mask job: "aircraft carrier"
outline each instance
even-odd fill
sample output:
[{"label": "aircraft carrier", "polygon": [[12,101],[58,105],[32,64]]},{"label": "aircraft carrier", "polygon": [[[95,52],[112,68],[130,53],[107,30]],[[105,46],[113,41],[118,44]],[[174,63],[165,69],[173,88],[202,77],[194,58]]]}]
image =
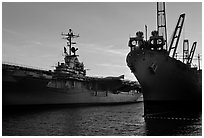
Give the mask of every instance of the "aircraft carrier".
[{"label": "aircraft carrier", "polygon": [[79,50],[72,45],[77,44],[72,40],[80,35],[75,35],[70,28],[66,34],[62,33],[63,38],[67,40],[67,44],[64,48],[64,62],[57,65],[54,71],[49,70],[43,70],[16,65],[2,63],[2,98],[3,106],[11,105],[36,105],[69,104],[102,104],[123,103],[127,103],[136,102],[141,95],[140,90],[140,85],[132,81],[128,81],[124,80],[124,75],[117,77],[105,77],[101,78],[97,77],[90,77],[86,75],[86,70],[83,63],[79,61],[78,56],[75,51]]}]

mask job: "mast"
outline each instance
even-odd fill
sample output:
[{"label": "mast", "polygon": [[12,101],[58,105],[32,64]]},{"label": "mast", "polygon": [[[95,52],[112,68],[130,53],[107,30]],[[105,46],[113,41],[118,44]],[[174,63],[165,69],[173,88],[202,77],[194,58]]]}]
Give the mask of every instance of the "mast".
[{"label": "mast", "polygon": [[145,32],[146,36],[145,34],[146,38],[146,42],[147,40],[147,25],[145,25]]},{"label": "mast", "polygon": [[200,54],[198,54],[198,68],[200,71]]},{"label": "mast", "polygon": [[[69,56],[72,56],[72,52],[75,57],[76,51],[79,49],[74,47],[73,48],[72,44],[76,44],[76,42],[72,42],[72,39],[75,38],[79,37],[79,34],[77,35],[74,34],[72,30],[73,29],[69,29],[68,33],[61,33],[62,36],[65,36],[61,39],[66,39],[67,41],[67,47],[69,47]],[[68,53],[66,51],[66,47],[64,50],[65,53]]]},{"label": "mast", "polygon": [[189,43],[188,39],[184,39],[183,44],[183,63],[187,63],[188,58],[189,54]]},{"label": "mast", "polygon": [[166,48],[167,51],[167,34],[166,23],[166,19],[165,6],[165,2],[157,2],[157,28],[158,34],[159,36],[163,36]]}]

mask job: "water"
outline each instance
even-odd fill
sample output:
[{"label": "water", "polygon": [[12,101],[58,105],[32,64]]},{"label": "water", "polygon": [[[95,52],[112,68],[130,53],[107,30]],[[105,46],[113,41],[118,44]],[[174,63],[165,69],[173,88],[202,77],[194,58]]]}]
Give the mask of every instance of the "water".
[{"label": "water", "polygon": [[143,102],[138,103],[121,105],[95,106],[91,106],[65,107],[67,106],[60,107],[56,107],[28,109],[8,110],[3,110],[2,117],[2,135],[23,136],[53,136],[51,135],[58,136],[99,136],[129,136],[136,135],[140,136],[155,135],[165,135],[169,136],[176,135],[194,135],[192,136],[202,135],[202,128],[201,113],[199,116],[199,120],[190,121],[170,120],[155,119],[151,119],[145,122],[143,115]]}]

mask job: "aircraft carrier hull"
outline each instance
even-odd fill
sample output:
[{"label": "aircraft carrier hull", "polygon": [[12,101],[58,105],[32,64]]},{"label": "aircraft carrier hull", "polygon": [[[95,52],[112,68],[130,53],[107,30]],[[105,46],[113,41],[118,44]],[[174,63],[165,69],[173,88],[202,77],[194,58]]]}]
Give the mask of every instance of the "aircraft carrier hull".
[{"label": "aircraft carrier hull", "polygon": [[128,55],[126,60],[129,67],[132,72],[138,80],[142,88],[144,104],[144,111],[145,115],[150,114],[160,113],[174,110],[181,111],[186,112],[184,111],[201,110],[202,108],[202,72],[195,69],[190,68],[185,64],[178,60],[169,57],[166,51],[146,50],[136,49],[138,50],[131,51]]},{"label": "aircraft carrier hull", "polygon": [[140,93],[131,92],[123,92],[115,93],[105,90],[98,89],[100,87],[95,87],[89,84],[95,84],[92,82],[74,79],[54,79],[43,77],[30,76],[26,75],[21,71],[17,71],[11,72],[3,69],[2,95],[2,99],[3,105],[25,105],[60,104],[104,104],[121,103],[125,103],[136,102],[141,95]]}]

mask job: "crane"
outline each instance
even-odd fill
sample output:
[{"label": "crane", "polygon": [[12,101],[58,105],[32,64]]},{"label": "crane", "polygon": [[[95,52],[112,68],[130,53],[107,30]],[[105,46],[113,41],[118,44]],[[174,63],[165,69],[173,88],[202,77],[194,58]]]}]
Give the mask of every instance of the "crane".
[{"label": "crane", "polygon": [[[185,16],[185,14],[181,14],[179,18],[175,29],[173,35],[173,37],[170,44],[168,53],[170,57],[171,56],[173,58],[174,58],[177,48],[180,37],[184,22]],[[170,55],[172,52],[173,49],[173,53],[174,54]]]},{"label": "crane", "polygon": [[191,65],[194,54],[196,47],[197,42],[194,42],[191,48],[191,50],[187,60],[187,64],[190,65]]},{"label": "crane", "polygon": [[188,39],[184,39],[183,42],[183,63],[187,63],[187,62],[189,55],[189,43]]},{"label": "crane", "polygon": [[157,28],[158,34],[159,36],[163,36],[164,41],[166,48],[167,51],[167,34],[166,23],[166,19],[165,6],[165,2],[157,2]]}]

